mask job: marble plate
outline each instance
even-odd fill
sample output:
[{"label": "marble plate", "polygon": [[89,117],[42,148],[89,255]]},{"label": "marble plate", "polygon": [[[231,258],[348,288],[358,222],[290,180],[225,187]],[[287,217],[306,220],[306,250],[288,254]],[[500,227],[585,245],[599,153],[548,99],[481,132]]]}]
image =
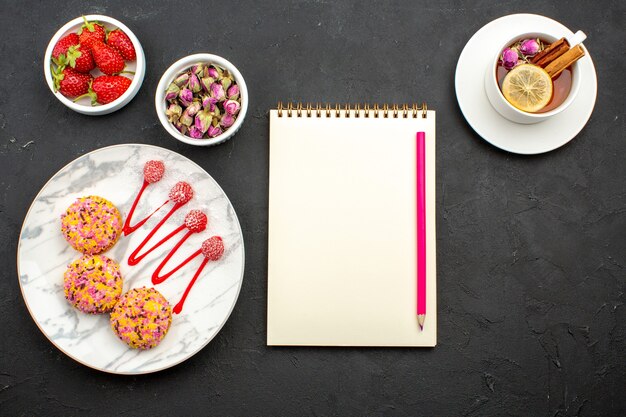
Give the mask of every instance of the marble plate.
[{"label": "marble plate", "polygon": [[[235,305],[242,283],[245,259],[242,232],[236,213],[225,193],[208,173],[189,159],[169,150],[149,145],[128,144],[103,148],[79,157],[55,174],[37,195],[26,216],[19,241],[17,258],[19,281],[25,303],[36,324],[50,341],[68,356],[85,365],[102,371],[121,374],[142,374],[162,370],[182,362],[205,347],[224,325]],[[213,235],[219,235],[223,238],[226,250],[221,260],[208,263],[190,293],[180,314],[174,316],[169,332],[158,347],[145,351],[132,349],[117,338],[109,326],[109,315],[86,315],[73,308],[64,298],[63,275],[67,264],[81,255],[67,244],[60,232],[60,215],[78,196],[99,195],[112,201],[120,210],[123,216],[127,213],[143,180],[142,172],[143,164],[150,159],[163,160],[167,169],[162,180],[148,187],[136,210],[135,219],[140,219],[166,200],[170,189],[177,181],[188,181],[194,189],[194,198],[172,216],[155,237],[163,236],[183,223],[184,216],[191,209],[202,209],[209,217],[208,230],[191,236],[168,265],[175,265],[199,248],[202,241]],[[128,237],[123,237],[105,254],[120,263],[124,281],[124,292],[133,287],[153,286],[150,281],[153,271],[182,235],[181,233],[132,268],[127,263],[128,256],[171,206],[167,205],[147,223]],[[173,305],[177,303],[201,262],[199,257],[164,282],[155,286]]]},{"label": "marble plate", "polygon": [[541,32],[547,28],[551,28],[556,32],[561,32],[573,35],[571,31],[558,22],[544,16],[529,14],[513,14],[492,21],[483,27],[473,35],[464,48],[458,60],[455,76],[455,89],[459,106],[465,118],[474,131],[490,144],[509,152],[528,155],[548,152],[563,146],[575,137],[584,127],[592,114],[597,94],[597,79],[594,65],[589,52],[585,49],[586,55],[579,60],[582,82],[577,97],[567,109],[543,122],[529,125],[515,123],[504,118],[492,106],[487,97],[484,86],[485,69],[493,56],[493,52],[505,42],[520,33]]}]

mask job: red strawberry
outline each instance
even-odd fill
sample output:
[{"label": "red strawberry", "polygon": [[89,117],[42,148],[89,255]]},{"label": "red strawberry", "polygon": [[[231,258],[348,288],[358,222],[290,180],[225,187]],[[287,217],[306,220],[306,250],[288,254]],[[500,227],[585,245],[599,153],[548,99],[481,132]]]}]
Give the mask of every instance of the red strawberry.
[{"label": "red strawberry", "polygon": [[133,44],[129,37],[125,33],[119,29],[115,29],[108,34],[107,43],[109,45],[116,49],[122,56],[125,60],[132,61],[136,60],[136,52]]},{"label": "red strawberry", "polygon": [[[95,68],[95,63],[91,51],[80,44],[79,46],[71,46],[68,50],[65,57],[65,61],[62,65],[68,65],[75,69],[76,71],[84,73],[88,73]],[[61,61],[61,58],[58,59]]]},{"label": "red strawberry", "polygon": [[83,95],[88,92],[90,83],[93,78],[90,74],[84,74],[76,71],[70,67],[66,67],[59,73],[53,72],[55,91],[60,91],[65,97],[74,97]]},{"label": "red strawberry", "polygon": [[53,60],[58,59],[61,54],[65,55],[70,46],[74,46],[79,44],[79,36],[75,33],[70,33],[59,40],[54,47],[52,52],[52,56]]},{"label": "red strawberry", "polygon": [[96,41],[91,45],[93,57],[98,68],[106,75],[112,75],[120,72],[124,70],[125,66],[124,60],[118,51],[100,41]]},{"label": "red strawberry", "polygon": [[96,22],[90,22],[83,16],[84,23],[79,33],[79,40],[81,45],[86,48],[91,48],[92,44],[97,41],[104,42],[106,38],[106,30],[103,26]]},{"label": "red strawberry", "polygon": [[90,93],[92,97],[92,105],[95,102],[102,104],[110,103],[120,97],[129,87],[132,82],[132,80],[123,76],[99,76],[94,79],[91,86]]}]

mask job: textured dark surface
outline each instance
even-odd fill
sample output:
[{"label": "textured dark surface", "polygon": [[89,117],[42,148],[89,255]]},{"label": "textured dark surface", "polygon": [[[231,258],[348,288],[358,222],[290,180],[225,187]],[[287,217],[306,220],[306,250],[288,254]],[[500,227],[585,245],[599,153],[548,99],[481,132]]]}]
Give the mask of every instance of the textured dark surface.
[{"label": "textured dark surface", "polygon": [[[625,324],[626,228],[626,142],[624,138],[624,24],[626,20],[624,1],[528,2],[373,2],[363,1],[223,2],[189,1],[167,5],[156,2],[112,2],[87,8],[81,1],[3,2],[0,19],[0,254],[3,264],[0,282],[0,415],[252,415],[609,416],[626,416]],[[236,208],[244,231],[247,257],[245,278],[240,298],[229,321],[210,345],[185,363],[157,374],[134,377],[107,375],[79,365],[52,346],[32,321],[20,296],[15,263],[18,234],[29,204],[49,177],[69,161],[98,147],[127,142],[149,143],[175,150],[199,163],[221,184]],[[439,345],[433,349],[269,348],[265,346],[268,158],[268,110],[279,100],[346,102],[407,102],[426,100],[438,113],[438,213]],[[542,156],[522,157],[502,152],[485,143],[466,124],[456,104],[453,83],[456,60],[472,33],[494,18],[518,12],[545,14],[573,29],[583,29],[599,76],[598,98],[592,118],[577,138],[561,149]],[[49,39],[67,20],[92,11],[123,20],[142,41],[148,64],[146,79],[137,97],[125,109],[105,117],[84,117],[62,106],[51,94],[43,80],[42,57]],[[213,52],[237,64],[249,84],[251,105],[249,116],[234,140],[211,149],[193,148],[172,140],[160,125],[154,111],[153,96],[160,75],[174,60],[193,52]]]}]

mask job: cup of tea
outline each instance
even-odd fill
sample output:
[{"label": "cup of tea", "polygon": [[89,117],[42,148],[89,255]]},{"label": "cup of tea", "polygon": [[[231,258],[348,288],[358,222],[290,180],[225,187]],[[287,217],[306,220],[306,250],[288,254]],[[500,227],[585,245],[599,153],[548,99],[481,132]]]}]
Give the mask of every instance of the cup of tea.
[{"label": "cup of tea", "polygon": [[565,110],[576,99],[581,83],[581,77],[577,60],[585,54],[581,44],[587,37],[581,30],[572,35],[555,30],[551,32],[534,32],[524,33],[506,40],[489,61],[485,73],[484,83],[487,96],[491,104],[497,112],[507,119],[520,124],[531,124],[543,121]]}]

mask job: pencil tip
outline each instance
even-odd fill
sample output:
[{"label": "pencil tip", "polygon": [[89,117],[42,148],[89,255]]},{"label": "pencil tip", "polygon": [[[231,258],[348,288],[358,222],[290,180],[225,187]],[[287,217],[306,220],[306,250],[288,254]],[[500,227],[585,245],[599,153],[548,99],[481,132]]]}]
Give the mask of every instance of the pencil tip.
[{"label": "pencil tip", "polygon": [[425,314],[419,314],[417,317],[418,320],[417,320],[421,330],[423,330],[423,328],[425,320]]}]

